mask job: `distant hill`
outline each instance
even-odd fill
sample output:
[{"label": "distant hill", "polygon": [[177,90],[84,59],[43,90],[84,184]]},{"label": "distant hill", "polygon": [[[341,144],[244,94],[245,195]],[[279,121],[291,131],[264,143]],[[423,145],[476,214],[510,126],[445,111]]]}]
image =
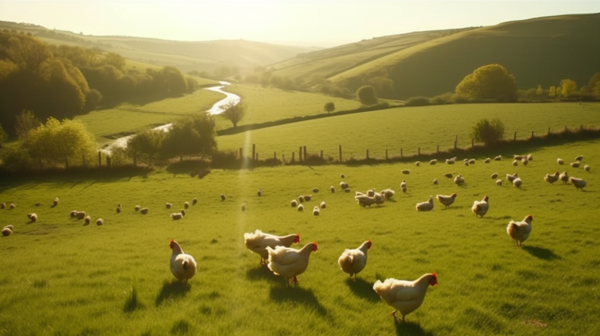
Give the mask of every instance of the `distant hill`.
[{"label": "distant hill", "polygon": [[[407,98],[420,95],[431,96],[453,91],[461,80],[479,66],[492,63],[500,63],[515,75],[519,88],[531,88],[540,84],[546,88],[552,85],[558,85],[561,79],[568,78],[575,80],[579,86],[585,85],[593,74],[600,71],[600,14],[585,14],[548,17],[508,22],[489,27],[471,29],[422,32],[378,38],[314,52],[272,65],[276,74],[301,77],[309,79],[314,75],[322,75],[335,83],[346,87],[353,91],[376,76],[384,76],[394,81],[393,89],[388,98]],[[367,47],[363,52],[361,46]]]},{"label": "distant hill", "polygon": [[60,44],[77,45],[88,48],[97,48],[105,51],[118,53],[130,60],[161,66],[169,65],[177,67],[185,72],[194,70],[199,71],[212,71],[222,66],[235,66],[242,69],[246,69],[276,63],[294,57],[298,54],[320,49],[315,47],[302,47],[279,45],[241,40],[223,40],[194,42],[163,40],[159,39],[116,36],[96,36],[86,35],[65,31],[52,30],[37,25],[0,21],[0,29],[14,30],[32,34],[51,44]]}]

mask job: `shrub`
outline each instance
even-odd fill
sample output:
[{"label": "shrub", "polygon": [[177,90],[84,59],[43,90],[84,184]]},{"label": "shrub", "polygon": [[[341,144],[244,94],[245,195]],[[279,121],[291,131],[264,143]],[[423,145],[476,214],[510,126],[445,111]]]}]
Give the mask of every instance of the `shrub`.
[{"label": "shrub", "polygon": [[416,97],[412,97],[407,100],[404,105],[407,106],[426,106],[431,104],[430,101],[431,100],[427,97],[422,96],[418,96]]},{"label": "shrub", "polygon": [[449,92],[433,97],[430,101],[432,104],[444,104],[453,103],[453,94]]},{"label": "shrub", "polygon": [[357,96],[360,102],[365,105],[372,105],[377,104],[378,101],[375,92],[374,88],[371,86],[361,86],[357,91]]},{"label": "shrub", "polygon": [[499,142],[503,139],[505,127],[501,120],[497,119],[493,119],[491,122],[486,119],[482,119],[473,127],[473,131],[472,136],[475,141],[482,142],[487,146],[493,145]]}]

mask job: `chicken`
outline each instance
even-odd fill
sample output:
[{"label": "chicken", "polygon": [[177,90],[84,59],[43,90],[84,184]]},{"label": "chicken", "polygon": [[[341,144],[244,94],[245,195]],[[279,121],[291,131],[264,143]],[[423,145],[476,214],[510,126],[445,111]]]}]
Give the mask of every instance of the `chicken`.
[{"label": "chicken", "polygon": [[583,190],[583,188],[587,185],[586,181],[580,178],[572,177],[571,176],[569,180],[571,184],[572,184],[577,188],[575,189],[579,189]]},{"label": "chicken", "polygon": [[434,273],[426,273],[418,279],[414,281],[399,280],[391,278],[386,279],[384,282],[377,280],[373,287],[374,291],[389,305],[396,309],[390,314],[395,317],[395,313],[399,310],[402,315],[402,321],[405,322],[405,316],[414,311],[421,306],[424,300],[427,289],[429,285],[434,286],[438,284],[437,275]]},{"label": "chicken", "polygon": [[464,179],[461,175],[457,175],[454,180],[454,183],[458,185],[460,185],[464,184]]},{"label": "chicken", "polygon": [[419,211],[429,211],[433,209],[434,208],[433,197],[434,196],[430,196],[429,200],[425,202],[417,203],[416,206],[416,210]]},{"label": "chicken", "polygon": [[544,180],[549,183],[553,184],[555,182],[559,179],[559,174],[560,174],[557,170],[553,175],[547,174],[545,175]]},{"label": "chicken", "polygon": [[566,184],[569,180],[569,177],[567,172],[565,171],[559,175],[559,179],[564,183],[562,184]]},{"label": "chicken", "polygon": [[489,204],[488,201],[489,197],[487,195],[480,201],[474,201],[474,203],[472,207],[472,211],[477,215],[475,216],[483,217],[487,212],[489,208]]},{"label": "chicken", "polygon": [[451,195],[436,195],[436,199],[441,203],[447,208],[454,203],[455,199],[457,195],[458,194],[454,193]]},{"label": "chicken", "polygon": [[403,193],[406,193],[407,189],[407,185],[405,181],[406,180],[403,180],[400,185],[400,187]]},{"label": "chicken", "polygon": [[267,266],[274,274],[279,275],[286,279],[286,282],[289,282],[290,278],[295,285],[298,281],[297,276],[303,273],[307,269],[309,260],[311,253],[318,250],[318,245],[315,241],[304,246],[302,249],[298,250],[282,246],[276,246],[275,248],[267,247],[268,255],[268,261]]},{"label": "chicken", "polygon": [[522,246],[522,244],[528,237],[532,229],[531,224],[533,218],[532,215],[529,215],[524,218],[524,220],[520,222],[510,221],[507,227],[507,234],[515,241],[517,246]]},{"label": "chicken", "polygon": [[517,173],[513,174],[506,174],[506,179],[511,183],[513,183],[513,180],[518,177]]},{"label": "chicken", "polygon": [[193,278],[196,273],[197,268],[197,264],[194,258],[190,255],[184,253],[179,244],[175,241],[171,239],[170,247],[173,251],[170,261],[170,266],[172,274],[179,280],[186,284],[189,279]]},{"label": "chicken", "polygon": [[295,243],[300,243],[300,234],[291,234],[284,236],[278,236],[270,234],[264,233],[260,230],[255,230],[254,233],[244,233],[245,244],[248,249],[256,253],[261,257],[260,262],[261,265],[264,265],[268,255],[266,248],[268,247],[274,248],[277,246],[281,246],[288,247]]},{"label": "chicken", "polygon": [[363,242],[357,249],[346,249],[341,255],[338,260],[338,263],[342,271],[349,274],[351,278],[354,274],[354,281],[356,281],[356,275],[363,270],[366,265],[367,261],[367,251],[371,248],[372,244],[371,240]]}]

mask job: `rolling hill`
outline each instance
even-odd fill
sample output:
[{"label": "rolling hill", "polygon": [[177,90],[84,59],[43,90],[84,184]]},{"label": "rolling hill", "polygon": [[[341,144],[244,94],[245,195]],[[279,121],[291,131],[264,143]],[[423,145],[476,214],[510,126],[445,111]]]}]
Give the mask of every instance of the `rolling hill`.
[{"label": "rolling hill", "polygon": [[77,45],[82,47],[99,49],[109,52],[115,52],[130,60],[161,66],[175,66],[185,72],[194,70],[199,71],[212,71],[222,66],[234,66],[244,69],[276,63],[295,56],[300,53],[310,52],[319,49],[314,47],[302,47],[279,45],[241,40],[225,40],[193,42],[122,36],[95,36],[79,34],[67,31],[52,30],[38,25],[0,21],[0,29],[7,29],[31,34],[50,44],[58,44]]}]

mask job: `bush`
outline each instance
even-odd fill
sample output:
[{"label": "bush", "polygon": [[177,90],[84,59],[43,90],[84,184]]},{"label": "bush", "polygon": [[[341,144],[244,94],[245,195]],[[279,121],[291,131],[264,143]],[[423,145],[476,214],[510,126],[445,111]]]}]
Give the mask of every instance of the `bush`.
[{"label": "bush", "polygon": [[486,119],[482,119],[473,127],[473,131],[472,136],[475,141],[482,142],[487,146],[493,145],[499,142],[503,139],[505,127],[501,120],[497,119],[493,119],[491,122]]},{"label": "bush", "polygon": [[378,101],[375,92],[374,88],[371,86],[361,86],[357,91],[357,96],[360,102],[365,105],[373,105],[377,104]]},{"label": "bush", "polygon": [[238,153],[235,151],[216,151],[212,154],[210,166],[214,168],[229,168],[231,169],[235,168],[239,168],[241,164],[241,160],[238,159]]},{"label": "bush", "polygon": [[407,106],[426,106],[431,104],[429,97],[419,96],[417,97],[412,97],[407,100],[404,105]]},{"label": "bush", "polygon": [[453,103],[452,96],[453,98],[453,94],[449,92],[442,94],[434,97],[430,99],[431,104],[436,104],[436,105]]}]

